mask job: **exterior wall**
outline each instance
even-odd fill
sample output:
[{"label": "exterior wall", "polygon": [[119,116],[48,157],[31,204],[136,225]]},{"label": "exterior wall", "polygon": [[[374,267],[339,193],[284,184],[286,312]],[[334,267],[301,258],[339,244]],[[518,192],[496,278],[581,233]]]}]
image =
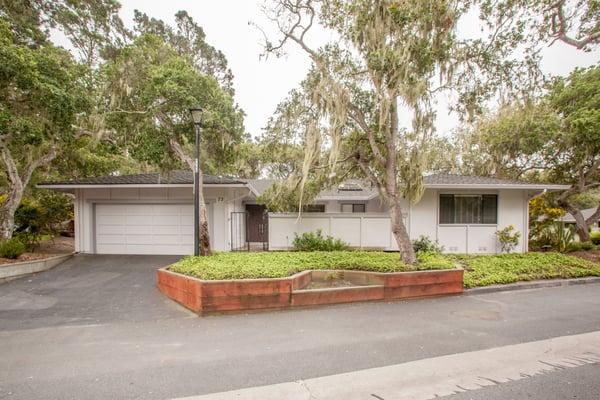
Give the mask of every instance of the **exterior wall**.
[{"label": "exterior wall", "polygon": [[[441,190],[427,189],[419,203],[412,205],[404,203],[405,222],[412,240],[424,235],[438,241],[444,247],[446,252],[465,253],[495,253],[499,251],[495,235],[496,230],[512,225],[521,233],[521,240],[515,251],[527,252],[528,220],[528,191],[516,189],[504,190]],[[296,233],[322,229],[324,234],[340,238],[356,247],[395,250],[399,249],[391,233],[390,220],[385,208],[378,198],[365,202],[367,213],[341,213],[341,204],[347,201],[326,201],[326,213],[303,213],[299,220],[297,214],[269,214],[269,246],[274,250],[289,248]],[[158,188],[116,188],[75,189],[75,248],[77,252],[90,253],[94,252],[94,206],[99,203],[193,203],[192,187]],[[439,225],[438,221],[439,193],[498,194],[498,217],[497,224],[484,225],[474,224]],[[229,188],[207,187],[205,191],[205,198],[208,204],[212,246],[216,251],[227,251],[231,249],[231,212],[244,210],[243,200],[247,198],[248,190],[244,188]]]},{"label": "exterior wall", "polygon": [[[512,189],[508,190],[438,190],[428,189],[419,203],[411,206],[409,216],[410,223],[409,230],[411,239],[415,239],[422,235],[427,236],[438,241],[445,248],[445,252],[454,253],[485,254],[496,253],[500,251],[495,235],[496,231],[512,224],[521,234],[521,239],[514,252],[527,252],[528,222],[528,192],[524,190]],[[498,194],[498,209],[497,224],[438,224],[439,206],[439,195],[444,193],[451,194]]]},{"label": "exterior wall", "polygon": [[[164,204],[193,203],[193,191],[191,187],[157,188],[101,188],[77,189],[75,193],[75,251],[83,253],[94,253],[94,231],[95,225],[94,214],[95,204],[102,203],[106,204],[115,203],[159,203]],[[207,206],[212,249],[219,251],[226,251],[230,249],[230,225],[229,221],[231,212],[241,209],[241,202],[240,198],[248,193],[248,189],[236,188],[227,188],[209,187],[204,189],[204,195]]]},{"label": "exterior wall", "polygon": [[[526,252],[528,232],[528,191],[516,189],[496,190],[441,190],[427,189],[419,202],[413,206],[404,201],[403,208],[406,212],[404,220],[412,240],[422,235],[438,241],[445,251],[451,253],[492,254],[500,251],[495,235],[496,231],[512,224],[521,234],[519,245],[515,248],[514,252]],[[302,213],[299,219],[297,214],[270,214],[269,223],[269,245],[272,250],[290,249],[295,234],[321,229],[323,234],[342,239],[355,248],[376,248],[396,251],[398,247],[391,232],[390,220],[386,209],[380,203],[378,198],[367,202],[367,213],[340,213],[342,202],[332,201],[326,202],[326,213]],[[498,209],[497,224],[438,224],[439,195],[444,193],[453,194],[498,194]]]}]

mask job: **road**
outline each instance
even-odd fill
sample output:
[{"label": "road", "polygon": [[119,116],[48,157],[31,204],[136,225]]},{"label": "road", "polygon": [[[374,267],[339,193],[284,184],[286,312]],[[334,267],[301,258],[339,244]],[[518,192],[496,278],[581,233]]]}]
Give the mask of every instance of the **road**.
[{"label": "road", "polygon": [[[70,263],[34,277],[0,285],[0,399],[165,399],[186,397],[328,377],[346,373],[367,373],[374,368],[405,368],[415,362],[435,362],[445,356],[459,357],[466,366],[469,352],[479,360],[480,351],[512,349],[514,345],[527,345],[526,349],[553,347],[551,340],[568,341],[569,337],[580,338],[588,348],[595,349],[597,334],[600,330],[600,284],[595,284],[384,303],[367,303],[290,311],[205,317],[199,318],[164,298],[151,284],[155,266],[168,259],[128,258],[126,266],[117,258],[89,258],[77,258]],[[450,394],[449,399],[558,399],[561,393],[573,394],[570,398],[598,400],[600,372],[594,356],[581,364],[565,366],[509,382],[470,388],[464,393]],[[424,382],[418,395],[444,372],[431,367],[429,381]],[[526,357],[504,363],[509,367],[514,363],[529,371]],[[578,346],[565,347],[561,360]],[[468,379],[468,370],[455,379]]]}]

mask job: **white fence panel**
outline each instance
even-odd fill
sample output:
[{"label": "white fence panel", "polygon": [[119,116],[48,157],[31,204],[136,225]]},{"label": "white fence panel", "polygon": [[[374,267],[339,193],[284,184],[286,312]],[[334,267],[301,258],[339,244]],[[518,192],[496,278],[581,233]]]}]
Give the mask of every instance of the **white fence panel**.
[{"label": "white fence panel", "polygon": [[343,213],[302,213],[299,219],[296,213],[269,213],[269,249],[276,250],[282,250],[291,248],[295,235],[321,229],[324,235],[329,235],[343,240],[348,243],[351,247],[362,248],[392,250],[397,250],[397,246],[391,235],[391,222],[388,214],[378,213],[351,214]]}]

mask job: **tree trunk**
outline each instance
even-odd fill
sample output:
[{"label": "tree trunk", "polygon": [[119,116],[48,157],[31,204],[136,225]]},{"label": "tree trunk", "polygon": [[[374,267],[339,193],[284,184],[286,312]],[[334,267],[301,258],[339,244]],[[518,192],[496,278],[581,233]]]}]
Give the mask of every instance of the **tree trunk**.
[{"label": "tree trunk", "polygon": [[574,217],[576,225],[576,231],[580,241],[582,242],[586,242],[590,240],[590,236],[588,228],[588,224],[580,210],[564,199],[559,199],[558,204],[564,208]]},{"label": "tree trunk", "polygon": [[12,237],[14,228],[14,215],[22,199],[24,191],[23,186],[12,186],[8,192],[8,196],[0,208],[0,240],[7,240]]},{"label": "tree trunk", "polygon": [[576,224],[576,231],[580,241],[585,242],[590,241],[590,237],[589,230],[588,226],[581,211],[577,209],[573,209],[573,211],[569,211],[573,216],[575,220]]},{"label": "tree trunk", "polygon": [[390,212],[392,228],[392,232],[395,238],[401,253],[401,260],[407,264],[413,265],[417,264],[417,259],[408,233],[403,221],[403,217],[401,207],[397,200],[390,208]]},{"label": "tree trunk", "polygon": [[207,216],[206,209],[206,205],[204,200],[203,189],[203,174],[200,168],[199,179],[199,229],[199,254],[202,256],[206,256],[211,254],[209,229]]}]

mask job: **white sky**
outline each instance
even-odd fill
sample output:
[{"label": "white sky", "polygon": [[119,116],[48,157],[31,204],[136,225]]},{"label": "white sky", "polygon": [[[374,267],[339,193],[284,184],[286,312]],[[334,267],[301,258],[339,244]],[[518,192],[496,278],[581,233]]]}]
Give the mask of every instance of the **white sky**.
[{"label": "white sky", "polygon": [[[185,9],[205,31],[207,36],[207,42],[224,52],[235,77],[234,82],[236,101],[246,113],[245,124],[247,131],[254,136],[258,136],[278,103],[304,78],[309,66],[309,59],[302,51],[290,44],[288,48],[288,55],[284,58],[259,59],[262,49],[262,34],[253,26],[249,25],[250,20],[265,28],[269,29],[270,25],[260,10],[261,0],[170,0],[166,1],[132,0],[122,0],[122,17],[127,25],[131,27],[134,10],[137,9],[173,25],[175,12]],[[559,42],[545,51],[542,66],[545,73],[565,75],[577,66],[589,66],[599,61],[600,52],[586,53],[574,49]],[[457,126],[457,117],[447,114],[444,105],[440,104],[437,123],[438,132],[445,133]],[[472,24],[467,24],[467,36],[477,35],[480,31],[475,17]],[[323,42],[329,38],[323,31],[315,33],[313,37],[318,42]]]}]

